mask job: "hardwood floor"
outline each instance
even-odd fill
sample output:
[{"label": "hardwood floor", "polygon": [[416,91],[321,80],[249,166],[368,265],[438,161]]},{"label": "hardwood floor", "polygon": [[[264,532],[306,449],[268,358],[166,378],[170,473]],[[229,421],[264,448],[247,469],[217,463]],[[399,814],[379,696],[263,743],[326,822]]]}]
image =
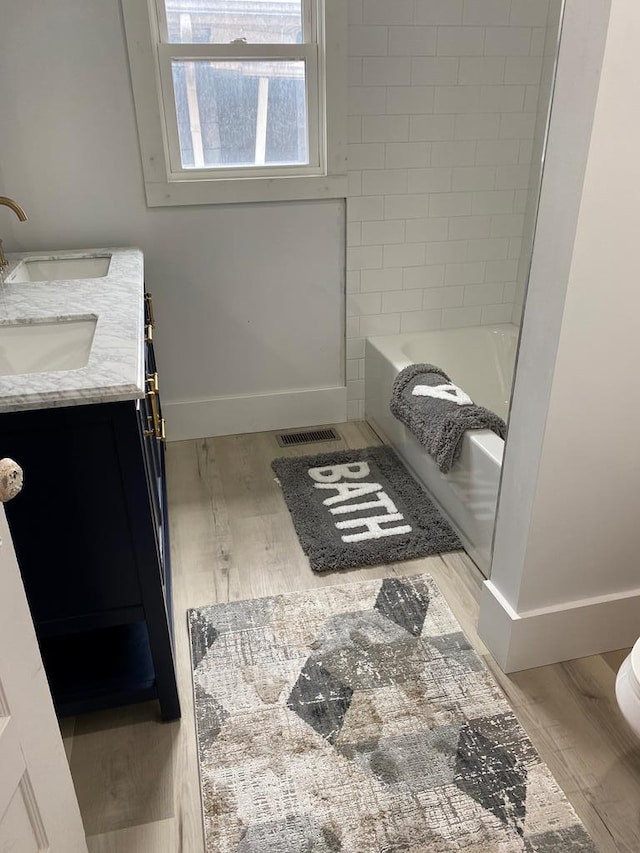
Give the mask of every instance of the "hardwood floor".
[{"label": "hardwood floor", "polygon": [[588,828],[601,853],[637,853],[640,849],[640,744],[630,735],[616,705],[613,690],[616,671],[626,652],[593,657],[506,676],[499,671],[475,631],[482,577],[464,553],[336,574],[313,575],[303,554],[269,462],[276,456],[321,452],[339,447],[360,447],[379,443],[367,424],[339,425],[344,442],[282,450],[271,432],[169,444],[168,463],[178,678],[183,714],[182,722],[159,724],[155,702],[63,721],[63,733],[84,820],[90,853],[204,853],[202,836],[188,642],[185,613],[188,607],[275,594],[358,579],[429,572],[435,579],[471,641],[492,669],[523,725]]}]

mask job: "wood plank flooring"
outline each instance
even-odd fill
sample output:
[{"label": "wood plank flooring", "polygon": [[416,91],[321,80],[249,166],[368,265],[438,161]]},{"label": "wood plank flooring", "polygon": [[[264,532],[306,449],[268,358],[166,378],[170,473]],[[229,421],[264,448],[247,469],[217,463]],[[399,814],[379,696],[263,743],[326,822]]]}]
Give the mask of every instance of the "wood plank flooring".
[{"label": "wood plank flooring", "polygon": [[640,744],[630,735],[616,706],[613,692],[615,673],[626,652],[614,653],[504,676],[487,653],[475,630],[482,577],[464,553],[335,574],[313,575],[302,552],[269,462],[276,456],[308,454],[343,447],[360,447],[379,443],[367,424],[353,423],[338,426],[344,441],[289,449],[279,448],[272,432],[169,444],[168,465],[178,677],[183,714],[182,722],[160,724],[154,703],[65,720],[62,727],[91,853],[204,853],[202,836],[188,641],[185,614],[188,607],[262,596],[368,578],[429,572],[435,579],[471,641],[497,677],[514,710],[591,833],[601,853],[638,853],[640,849]]}]

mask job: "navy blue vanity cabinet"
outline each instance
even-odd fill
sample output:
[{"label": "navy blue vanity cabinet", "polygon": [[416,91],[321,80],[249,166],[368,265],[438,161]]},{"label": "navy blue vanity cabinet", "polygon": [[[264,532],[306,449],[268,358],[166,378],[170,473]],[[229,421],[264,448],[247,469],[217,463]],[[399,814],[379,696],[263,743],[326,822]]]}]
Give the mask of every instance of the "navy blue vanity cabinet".
[{"label": "navy blue vanity cabinet", "polygon": [[171,611],[171,580],[162,417],[150,326],[146,345],[147,391],[145,399],[0,414],[0,435],[4,453],[19,462],[26,474],[22,493],[5,507],[57,713],[62,716],[158,698],[162,719],[169,720],[181,716],[175,676]]}]

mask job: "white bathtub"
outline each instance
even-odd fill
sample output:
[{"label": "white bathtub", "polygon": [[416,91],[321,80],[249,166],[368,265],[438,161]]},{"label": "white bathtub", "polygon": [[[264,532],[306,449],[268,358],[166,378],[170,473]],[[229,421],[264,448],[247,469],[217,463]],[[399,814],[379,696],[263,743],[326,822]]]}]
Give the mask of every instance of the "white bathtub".
[{"label": "white bathtub", "polygon": [[442,474],[433,460],[405,427],[391,414],[389,406],[393,381],[400,370],[410,364],[422,362],[438,365],[477,403],[485,406],[507,419],[518,337],[518,326],[507,324],[368,338],[366,343],[365,416],[377,432],[392,446],[422,483],[455,527],[468,553],[488,578],[490,570],[492,541],[504,445],[503,440],[489,430],[468,431],[464,438],[461,456],[449,474]]}]

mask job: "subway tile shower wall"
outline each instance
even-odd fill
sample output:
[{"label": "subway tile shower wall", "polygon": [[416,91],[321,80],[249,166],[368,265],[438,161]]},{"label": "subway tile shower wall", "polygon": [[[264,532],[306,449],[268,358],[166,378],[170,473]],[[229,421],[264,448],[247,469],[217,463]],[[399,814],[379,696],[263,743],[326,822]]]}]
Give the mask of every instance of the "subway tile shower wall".
[{"label": "subway tile shower wall", "polygon": [[545,44],[554,38],[552,27],[547,35],[549,0],[349,0],[349,197],[347,201],[347,379],[350,419],[364,416],[364,339],[369,336],[471,325],[511,322],[522,296],[523,244],[530,251],[530,240],[523,240],[526,216],[537,188],[539,169],[532,168]]}]

